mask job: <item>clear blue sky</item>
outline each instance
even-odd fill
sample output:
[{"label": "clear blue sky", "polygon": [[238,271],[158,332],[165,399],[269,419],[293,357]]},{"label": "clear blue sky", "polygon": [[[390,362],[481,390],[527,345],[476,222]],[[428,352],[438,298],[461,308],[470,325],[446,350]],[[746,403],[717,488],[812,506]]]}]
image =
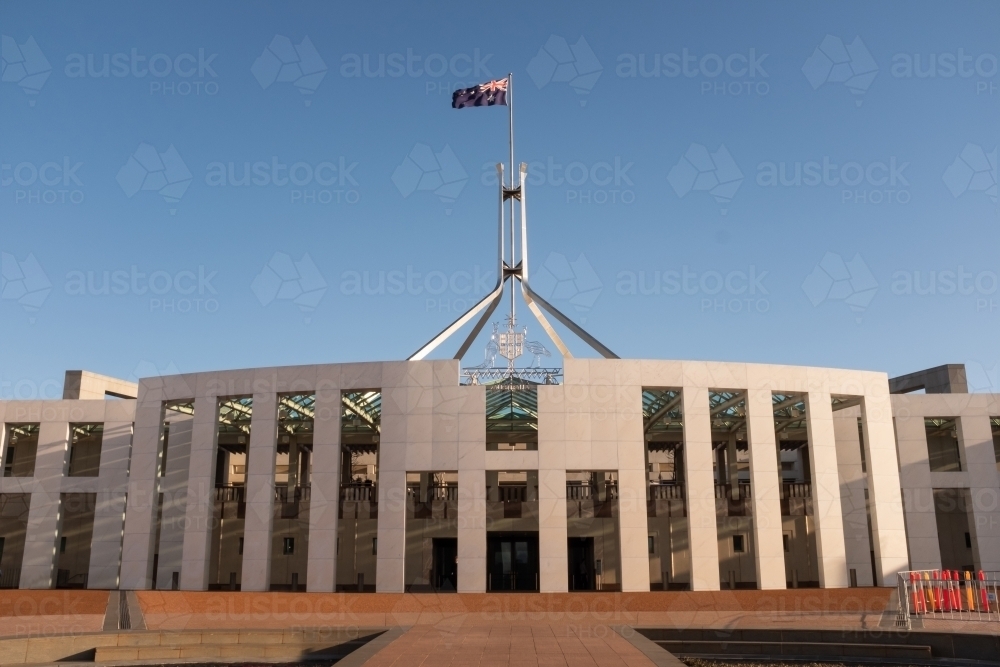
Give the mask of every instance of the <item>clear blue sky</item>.
[{"label": "clear blue sky", "polygon": [[[272,365],[405,358],[477,295],[467,276],[493,270],[496,204],[490,164],[507,159],[505,109],[450,109],[451,90],[514,72],[517,158],[534,166],[528,193],[533,268],[542,292],[622,357],[731,360],[865,368],[898,374],[942,363],[969,363],[976,387],[998,389],[1000,308],[996,148],[1000,140],[1000,5],[994,2],[764,3],[592,3],[447,3],[37,2],[3,0],[0,7],[4,70],[0,93],[0,249],[4,254],[0,339],[0,392],[3,398],[58,394],[65,368],[83,368],[117,376]],[[480,362],[479,343],[466,360]],[[530,337],[545,338],[528,320]]]}]

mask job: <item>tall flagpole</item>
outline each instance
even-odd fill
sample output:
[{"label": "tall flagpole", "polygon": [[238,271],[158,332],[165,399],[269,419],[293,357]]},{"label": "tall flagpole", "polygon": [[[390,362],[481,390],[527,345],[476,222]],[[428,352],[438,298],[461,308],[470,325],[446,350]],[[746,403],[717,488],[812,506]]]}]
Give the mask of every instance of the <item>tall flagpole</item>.
[{"label": "tall flagpole", "polygon": [[[516,187],[515,182],[514,151],[513,118],[512,81],[512,73],[508,73],[506,98],[509,115],[509,138],[510,160],[510,188],[512,191]],[[510,220],[511,256],[510,267],[513,269],[515,265],[515,245],[514,198],[510,196]],[[513,327],[515,317],[515,302],[514,279],[510,280],[510,311],[511,323]]]},{"label": "tall flagpole", "polygon": [[[514,158],[512,73],[508,73],[505,99],[509,118],[510,181],[506,186],[502,163],[498,164],[498,184],[501,188],[498,214],[499,274],[493,291],[478,302],[407,359],[412,361],[425,359],[433,350],[477,316],[481,315],[454,358],[461,359],[503,299],[504,283],[510,279],[511,287],[510,319],[513,327],[515,314],[514,281],[520,282],[522,294],[529,309],[535,314],[543,328],[566,358],[572,355],[542,313],[543,308],[605,358],[618,359],[616,355],[531,289],[528,282],[527,267],[526,213],[523,189],[527,165],[523,165],[524,171],[515,167]],[[514,198],[520,201],[521,233],[521,260],[519,268],[515,263],[517,252],[515,240],[516,234]],[[510,262],[508,266],[506,258],[503,200],[510,199]],[[483,365],[464,372],[474,385],[480,379],[489,379],[488,375],[481,375]],[[471,95],[473,91],[484,92],[481,87],[456,91],[452,101],[455,107],[455,96]],[[552,369],[534,369],[546,372],[546,376],[550,379]],[[514,359],[508,359],[509,369],[514,369]],[[494,91],[495,81],[490,81],[490,92]],[[524,332],[514,336],[522,341]],[[488,107],[496,103],[490,97]]]}]

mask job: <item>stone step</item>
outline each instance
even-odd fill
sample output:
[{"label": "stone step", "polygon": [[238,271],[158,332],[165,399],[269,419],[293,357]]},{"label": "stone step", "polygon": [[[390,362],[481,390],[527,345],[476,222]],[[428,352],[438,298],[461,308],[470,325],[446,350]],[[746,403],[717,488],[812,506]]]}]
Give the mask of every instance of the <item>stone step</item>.
[{"label": "stone step", "polygon": [[297,660],[305,658],[314,659],[337,659],[345,656],[365,642],[348,641],[340,644],[330,643],[321,644],[265,643],[256,644],[242,643],[195,644],[174,646],[103,646],[97,648],[94,659],[96,663],[141,660],[186,659],[269,659],[276,658]]},{"label": "stone step", "polygon": [[829,658],[844,657],[931,659],[932,655],[931,646],[894,644],[801,642],[735,641],[663,640],[656,640],[655,643],[674,655],[723,655],[825,657]]}]

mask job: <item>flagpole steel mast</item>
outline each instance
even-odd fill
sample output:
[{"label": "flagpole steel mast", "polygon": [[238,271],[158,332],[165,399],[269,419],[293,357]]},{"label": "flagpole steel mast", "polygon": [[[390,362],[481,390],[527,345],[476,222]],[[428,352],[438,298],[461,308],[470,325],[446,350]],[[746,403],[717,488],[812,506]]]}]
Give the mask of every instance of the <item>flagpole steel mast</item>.
[{"label": "flagpole steel mast", "polygon": [[[512,73],[508,73],[506,99],[508,108],[509,124],[510,177],[510,189],[514,190],[516,187],[515,181],[514,148],[513,121],[512,78]],[[514,268],[515,264],[515,241],[514,200],[510,197],[510,249],[511,254],[510,268]],[[515,320],[515,295],[513,279],[510,286],[510,314],[512,326]]]},{"label": "flagpole steel mast", "polygon": [[[528,307],[566,359],[573,356],[542,311],[546,311],[605,358],[618,359],[615,354],[530,288],[528,277],[528,257],[525,195],[524,190],[528,165],[523,163],[515,170],[514,153],[512,87],[512,72],[507,77],[506,95],[509,129],[510,181],[507,187],[502,163],[497,164],[500,201],[498,209],[498,274],[496,284],[492,291],[409,357],[411,361],[425,359],[432,351],[475,317],[482,313],[456,354],[455,359],[462,358],[502,300],[505,282],[511,282],[510,329],[500,335],[514,337],[514,342],[501,337],[500,342],[516,354],[508,358],[508,372],[513,378],[514,358],[521,356],[524,334],[515,332],[515,281],[520,282],[522,295]],[[504,214],[504,199],[510,199],[510,264],[506,260]],[[516,232],[514,198],[520,202],[521,250],[521,262],[516,264]],[[486,367],[488,360],[483,365],[465,371],[470,371],[473,385],[481,379],[498,379],[486,373],[494,366]],[[476,87],[481,95],[487,90],[494,92],[496,81]],[[473,88],[455,92],[471,96]],[[546,372],[557,370],[539,368],[533,370]]]}]

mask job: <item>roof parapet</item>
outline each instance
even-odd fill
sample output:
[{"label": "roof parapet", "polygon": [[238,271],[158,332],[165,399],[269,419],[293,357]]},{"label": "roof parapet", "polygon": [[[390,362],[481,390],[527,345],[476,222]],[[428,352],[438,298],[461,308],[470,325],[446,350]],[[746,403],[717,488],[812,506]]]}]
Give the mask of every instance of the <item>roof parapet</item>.
[{"label": "roof parapet", "polygon": [[889,379],[890,394],[903,394],[918,391],[922,389],[928,394],[940,394],[969,393],[966,370],[964,364],[947,364]]},{"label": "roof parapet", "polygon": [[65,374],[63,393],[63,400],[103,400],[109,398],[136,399],[138,392],[138,385],[128,381],[83,370],[67,370]]}]

